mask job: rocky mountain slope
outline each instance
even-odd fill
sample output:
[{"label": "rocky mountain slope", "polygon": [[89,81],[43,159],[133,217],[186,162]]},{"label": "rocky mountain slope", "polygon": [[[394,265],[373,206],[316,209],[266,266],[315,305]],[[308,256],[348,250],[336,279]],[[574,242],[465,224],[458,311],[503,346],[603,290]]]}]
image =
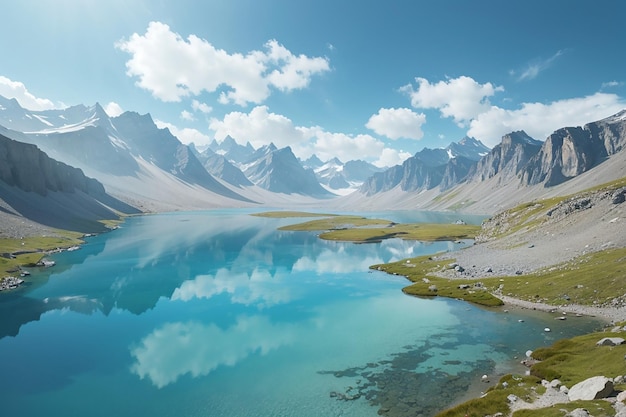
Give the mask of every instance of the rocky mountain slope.
[{"label": "rocky mountain slope", "polygon": [[489,148],[476,139],[465,137],[460,142],[450,144],[447,148],[432,149],[426,148],[405,161],[401,165],[395,166],[383,172],[374,174],[360,187],[359,192],[368,196],[383,192],[389,191],[397,187],[404,192],[419,192],[437,187],[444,190],[458,183],[465,178],[474,162],[478,161],[483,156],[489,152]]},{"label": "rocky mountain slope", "polygon": [[248,162],[245,166],[244,172],[247,178],[255,184],[263,189],[277,193],[290,194],[298,194],[322,198],[328,198],[333,195],[321,186],[317,180],[313,171],[304,169],[295,156],[289,147],[278,149],[272,144],[257,150],[250,158]]},{"label": "rocky mountain slope", "polygon": [[34,145],[18,142],[0,134],[0,198],[3,202],[2,215],[22,217],[50,227],[89,232],[103,230],[104,226],[97,220],[115,219],[122,213],[126,214],[137,213],[138,210],[108,195],[101,183],[94,179],[86,177],[81,170],[50,158]]},{"label": "rocky mountain slope", "polygon": [[[472,164],[464,177],[458,175],[454,180],[438,182],[432,178],[440,172],[428,168],[425,163],[408,160],[403,164],[371,178],[358,192],[338,200],[336,206],[342,208],[353,206],[370,209],[384,209],[392,200],[395,208],[439,210],[460,210],[478,213],[493,213],[526,201],[577,192],[596,185],[626,176],[626,110],[602,120],[589,123],[582,127],[568,127],[557,130],[543,142],[531,138],[521,130],[504,136],[501,143]],[[406,184],[418,184],[422,187],[410,188]],[[420,158],[417,154],[412,160]]]}]

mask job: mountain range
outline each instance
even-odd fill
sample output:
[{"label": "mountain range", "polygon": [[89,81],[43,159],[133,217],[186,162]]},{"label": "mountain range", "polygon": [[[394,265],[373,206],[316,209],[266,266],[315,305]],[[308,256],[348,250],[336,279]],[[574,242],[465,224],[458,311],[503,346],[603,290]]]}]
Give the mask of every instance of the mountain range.
[{"label": "mountain range", "polygon": [[315,155],[300,161],[288,146],[279,150],[273,143],[256,149],[249,143],[242,145],[230,136],[219,142],[215,140],[202,150],[183,144],[167,129],[159,129],[150,115],[128,112],[110,118],[99,104],[74,106],[61,110],[32,111],[22,108],[17,101],[0,97],[0,129],[1,139],[0,196],[8,212],[12,211],[42,221],[46,216],[27,209],[28,195],[51,200],[63,194],[66,201],[54,210],[56,218],[79,197],[86,223],[116,213],[201,209],[221,207],[295,206],[299,205],[332,207],[356,210],[400,208],[411,209],[463,210],[489,213],[525,198],[536,198],[625,176],[626,111],[581,127],[563,127],[542,141],[532,138],[523,131],[509,132],[492,150],[474,138],[466,137],[443,148],[421,150],[400,165],[383,169],[361,160],[343,162],[336,157],[324,162]]}]

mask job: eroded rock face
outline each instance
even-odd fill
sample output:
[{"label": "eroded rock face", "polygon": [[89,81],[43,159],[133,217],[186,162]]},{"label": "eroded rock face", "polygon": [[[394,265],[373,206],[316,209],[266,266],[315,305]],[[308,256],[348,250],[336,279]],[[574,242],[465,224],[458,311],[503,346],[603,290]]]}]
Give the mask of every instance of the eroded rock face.
[{"label": "eroded rock face", "polygon": [[569,401],[584,400],[591,400],[605,398],[609,396],[614,391],[614,385],[612,380],[604,376],[598,376],[589,378],[571,387],[568,394]]},{"label": "eroded rock face", "polygon": [[44,196],[50,191],[72,192],[79,190],[92,195],[105,194],[104,187],[96,180],[86,177],[80,169],[72,167],[50,158],[36,146],[15,141],[0,135],[0,180],[9,185],[17,187],[24,191],[33,192]]}]

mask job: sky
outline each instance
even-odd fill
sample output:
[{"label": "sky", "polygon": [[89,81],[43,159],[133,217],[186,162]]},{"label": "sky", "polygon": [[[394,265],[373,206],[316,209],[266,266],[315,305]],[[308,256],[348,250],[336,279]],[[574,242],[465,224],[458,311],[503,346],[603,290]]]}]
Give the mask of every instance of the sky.
[{"label": "sky", "polygon": [[3,3],[0,30],[0,95],[17,99],[24,108],[41,110],[100,103],[112,118],[127,110],[150,114],[159,127],[167,128],[183,142],[202,146],[230,135],[240,144],[289,146],[301,160],[316,154],[320,159],[365,160],[380,166],[394,166],[424,148],[439,148],[471,135],[492,148],[509,132],[523,130],[539,141],[563,126],[580,126],[626,109],[626,38],[623,31],[626,2],[618,0],[528,0],[513,2],[498,0],[196,0],[23,0]]}]

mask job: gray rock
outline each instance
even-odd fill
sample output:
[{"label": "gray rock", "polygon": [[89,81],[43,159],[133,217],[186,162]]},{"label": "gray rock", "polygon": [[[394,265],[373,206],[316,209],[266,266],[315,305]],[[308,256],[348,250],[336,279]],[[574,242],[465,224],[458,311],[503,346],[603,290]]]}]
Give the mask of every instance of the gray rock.
[{"label": "gray rock", "polygon": [[605,398],[609,396],[613,392],[614,388],[613,381],[605,376],[598,376],[589,378],[571,387],[568,394],[569,401],[584,400],[591,400]]},{"label": "gray rock", "polygon": [[614,338],[604,338],[597,342],[596,345],[599,346],[617,346],[625,343],[625,339],[617,337],[612,337]]},{"label": "gray rock", "polygon": [[578,408],[566,414],[566,417],[588,417],[590,416],[589,412],[585,409],[581,408]]}]

